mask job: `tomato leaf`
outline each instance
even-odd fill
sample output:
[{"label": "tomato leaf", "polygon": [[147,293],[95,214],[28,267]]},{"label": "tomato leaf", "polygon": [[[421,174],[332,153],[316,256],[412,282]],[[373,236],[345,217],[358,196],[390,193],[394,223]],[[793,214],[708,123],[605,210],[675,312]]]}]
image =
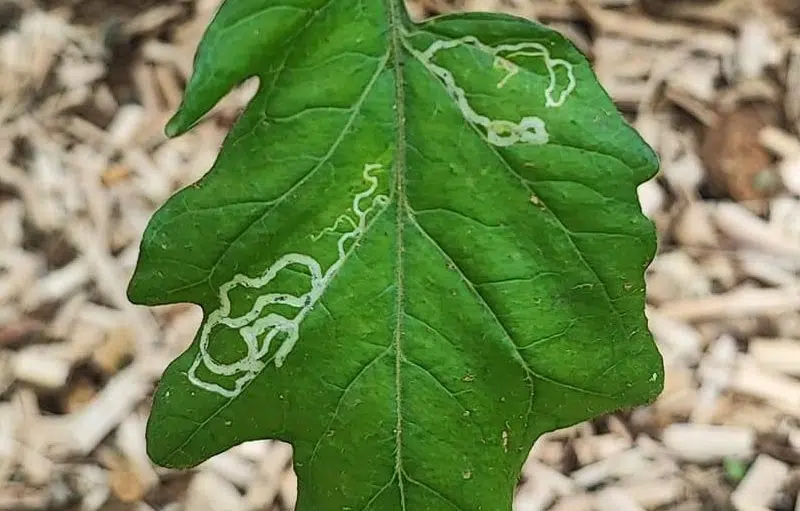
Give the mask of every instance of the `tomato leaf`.
[{"label": "tomato leaf", "polygon": [[300,484],[298,510],[509,510],[517,475],[534,440],[544,432],[653,399],[662,388],[663,367],[644,317],[644,271],[655,251],[655,231],[638,206],[636,188],[658,169],[655,154],[622,118],[592,72],[588,61],[560,34],[526,20],[498,14],[452,14],[414,25],[399,0],[226,0],[203,37],[183,103],[166,130],[172,137],[187,131],[233,87],[250,77],[259,77],[259,90],[228,136],[211,171],[198,182],[176,194],[154,215],[145,233],[129,296],[134,303],[151,305],[190,301],[203,307],[205,320],[191,347],[170,365],[159,384],[148,429],[148,451],[157,464],[188,468],[241,442],[268,437],[292,442]]}]

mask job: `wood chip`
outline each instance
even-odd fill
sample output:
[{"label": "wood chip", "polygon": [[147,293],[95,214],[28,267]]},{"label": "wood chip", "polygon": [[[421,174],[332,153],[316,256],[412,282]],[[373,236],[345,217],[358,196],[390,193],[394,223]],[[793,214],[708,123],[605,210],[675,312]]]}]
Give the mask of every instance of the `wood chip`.
[{"label": "wood chip", "polygon": [[745,476],[731,496],[731,502],[738,511],[761,511],[769,509],[772,500],[785,481],[789,471],[788,465],[763,454],[757,457]]},{"label": "wood chip", "polygon": [[753,455],[755,443],[755,435],[753,431],[745,428],[738,428],[723,426],[680,424],[672,424],[665,429],[662,436],[662,440],[665,446],[681,459],[698,463],[718,462],[726,458],[732,458],[746,460]]}]

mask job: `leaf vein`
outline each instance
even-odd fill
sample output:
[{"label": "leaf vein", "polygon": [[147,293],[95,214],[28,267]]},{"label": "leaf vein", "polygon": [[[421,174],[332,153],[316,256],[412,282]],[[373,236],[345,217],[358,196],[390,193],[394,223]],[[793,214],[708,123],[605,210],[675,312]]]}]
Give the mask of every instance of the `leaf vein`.
[{"label": "leaf vein", "polygon": [[364,365],[347,385],[339,398],[333,413],[325,429],[317,440],[307,463],[311,464],[315,461],[316,456],[324,438],[331,429],[334,423],[338,417],[343,403],[346,397],[363,375],[375,364],[382,358],[391,352],[392,346],[389,346],[376,356]]},{"label": "leaf vein", "polygon": [[470,413],[467,407],[457,398],[457,394],[451,390],[436,376],[428,369],[421,365],[406,357],[404,357],[404,362],[422,372],[434,382],[438,388],[444,392],[449,397],[453,399],[465,415],[469,415]]},{"label": "leaf vein", "polygon": [[355,105],[352,113],[322,159],[282,195],[268,204],[268,208],[260,215],[243,227],[240,231],[227,245],[221,254],[216,257],[215,261],[206,277],[192,284],[169,291],[173,293],[205,283],[210,284],[220,265],[232,248],[239,243],[244,235],[255,225],[266,218],[296,190],[316,174],[330,159],[339,147],[360,112],[366,99],[380,75],[383,71],[390,53],[387,53],[381,65],[379,65],[375,73],[365,87]]},{"label": "leaf vein", "polygon": [[[411,221],[421,234],[432,243],[446,260],[452,264],[467,286],[478,299],[495,324],[500,328],[503,333],[503,339],[513,350],[513,357],[530,376],[577,392],[593,396],[610,397],[606,394],[567,383],[544,375],[533,369],[520,353],[520,349],[510,332],[489,304],[485,298],[457,264],[434,238],[412,217]],[[533,388],[532,381],[530,386]]]},{"label": "leaf vein", "polygon": [[435,496],[439,499],[447,504],[454,509],[458,511],[463,511],[464,508],[457,504],[450,498],[426,484],[409,476],[406,473],[405,477],[409,482],[421,488]]}]

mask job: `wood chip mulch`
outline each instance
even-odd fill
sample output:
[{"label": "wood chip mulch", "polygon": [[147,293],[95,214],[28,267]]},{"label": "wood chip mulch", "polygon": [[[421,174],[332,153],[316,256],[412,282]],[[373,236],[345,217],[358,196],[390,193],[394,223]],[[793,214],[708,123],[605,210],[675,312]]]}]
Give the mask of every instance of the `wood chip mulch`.
[{"label": "wood chip mulch", "polygon": [[[627,118],[658,151],[663,165],[659,176],[639,188],[642,208],[660,230],[660,253],[648,271],[648,318],[667,365],[666,389],[655,405],[615,414],[546,435],[536,443],[523,470],[515,500],[515,511],[763,510],[800,511],[800,23],[798,0],[416,0],[409,5],[415,19],[453,10],[504,10],[542,21],[563,33],[591,58],[601,80]],[[193,471],[177,472],[154,467],[146,457],[143,434],[151,393],[163,368],[189,344],[200,322],[199,310],[187,304],[146,309],[130,305],[124,293],[148,216],[176,190],[195,181],[209,169],[225,134],[253,92],[252,82],[231,94],[191,133],[170,141],[162,135],[164,123],[178,105],[200,36],[219,0],[0,0],[0,510],[272,511],[293,509],[297,492],[289,445],[272,441],[250,442],[213,458]]]}]

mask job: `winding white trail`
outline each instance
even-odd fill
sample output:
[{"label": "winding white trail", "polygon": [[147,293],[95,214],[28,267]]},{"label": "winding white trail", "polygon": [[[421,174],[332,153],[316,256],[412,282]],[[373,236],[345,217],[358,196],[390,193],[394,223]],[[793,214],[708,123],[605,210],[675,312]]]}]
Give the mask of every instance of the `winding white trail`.
[{"label": "winding white trail", "polygon": [[[326,234],[336,234],[342,224],[349,224],[350,230],[339,235],[337,242],[337,258],[325,271],[315,258],[306,254],[292,253],[283,255],[259,276],[253,278],[239,273],[219,288],[219,307],[208,315],[200,333],[199,350],[188,372],[188,380],[197,387],[230,399],[241,393],[245,385],[256,377],[266,364],[264,360],[270,350],[272,342],[280,335],[284,336],[274,355],[275,367],[281,367],[299,339],[299,329],[302,322],[318,301],[346,260],[347,252],[345,245],[348,241],[357,242],[366,230],[368,217],[375,209],[386,207],[389,202],[388,196],[376,193],[379,181],[372,173],[383,166],[379,164],[365,164],[361,175],[369,185],[367,189],[355,195],[349,212],[338,217],[334,224],[311,238],[316,241]],[[304,267],[310,275],[310,290],[299,296],[282,293],[267,293],[258,297],[249,311],[241,316],[231,317],[231,298],[229,293],[235,288],[261,289],[268,285],[283,270],[292,265]],[[235,330],[247,351],[240,359],[227,363],[216,360],[210,353],[212,330],[219,327]],[[198,369],[202,366],[213,375],[223,377],[236,376],[232,388],[204,379],[198,375]],[[265,308],[271,305],[284,305],[298,310],[292,318],[273,312],[263,313]],[[365,210],[362,203],[372,198]]]},{"label": "winding white trail", "polygon": [[[528,42],[490,46],[484,44],[474,36],[466,36],[458,39],[448,40],[437,40],[424,51],[419,51],[407,44],[406,48],[433,74],[439,78],[467,121],[484,128],[488,142],[497,146],[508,146],[518,143],[542,145],[549,141],[549,135],[544,121],[539,116],[524,116],[517,122],[506,120],[496,120],[475,111],[468,101],[466,91],[458,85],[451,71],[433,62],[437,53],[446,50],[471,45],[494,57],[494,67],[505,70],[506,74],[497,84],[497,88],[503,88],[520,70],[519,66],[509,59],[519,56],[526,57],[541,57],[548,71],[549,83],[544,92],[545,106],[550,108],[562,106],[576,87],[576,80],[572,63],[565,60],[552,57],[548,49],[542,43]],[[561,91],[557,93],[558,83],[556,69],[563,66],[568,81]]]}]

